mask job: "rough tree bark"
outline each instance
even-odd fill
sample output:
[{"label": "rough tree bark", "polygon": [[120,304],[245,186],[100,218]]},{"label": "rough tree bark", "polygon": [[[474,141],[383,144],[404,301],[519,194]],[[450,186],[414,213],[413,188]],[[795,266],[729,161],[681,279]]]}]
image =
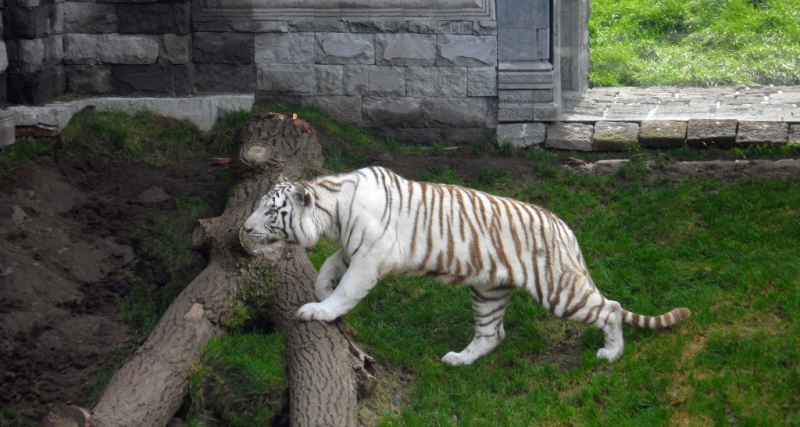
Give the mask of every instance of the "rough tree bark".
[{"label": "rough tree bark", "polygon": [[181,405],[188,388],[188,375],[191,364],[199,358],[209,339],[220,334],[225,321],[241,304],[239,292],[243,281],[254,281],[268,273],[274,294],[270,315],[286,338],[290,401],[290,418],[292,426],[352,426],[356,424],[356,375],[352,368],[358,364],[354,349],[335,324],[295,321],[293,316],[299,306],[314,299],[313,284],[316,274],[303,249],[294,247],[276,247],[273,255],[253,258],[244,269],[241,260],[244,254],[239,235],[241,225],[262,195],[269,189],[280,172],[288,179],[307,178],[322,171],[322,151],[317,139],[306,123],[283,115],[267,114],[250,121],[239,137],[244,141],[236,167],[244,174],[258,172],[260,177],[243,181],[231,196],[222,216],[201,221],[193,234],[193,245],[208,252],[209,264],[174,301],[147,340],[113,377],[93,411],[92,420],[97,427],[165,426]]}]

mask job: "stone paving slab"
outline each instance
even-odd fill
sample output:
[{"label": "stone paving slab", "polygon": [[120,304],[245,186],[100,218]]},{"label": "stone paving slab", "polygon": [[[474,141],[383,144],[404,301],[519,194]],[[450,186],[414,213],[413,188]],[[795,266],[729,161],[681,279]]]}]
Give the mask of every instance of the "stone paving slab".
[{"label": "stone paving slab", "polygon": [[735,119],[741,121],[780,122],[791,122],[800,123],[800,87],[792,86],[783,87],[773,86],[731,86],[706,88],[661,87],[639,88],[630,87],[614,88],[593,88],[584,93],[566,92],[562,93],[562,108],[559,120],[567,122],[595,122],[605,120],[639,122],[646,120],[678,120],[685,121],[698,118],[707,119]]},{"label": "stone paving slab", "polygon": [[648,148],[675,148],[683,146],[686,139],[687,127],[687,123],[682,121],[658,120],[649,120],[641,122],[639,137],[639,141],[642,146]]},{"label": "stone paving slab", "polygon": [[545,144],[547,148],[582,151],[592,151],[592,141],[594,125],[575,123],[557,123],[548,126]]},{"label": "stone paving slab", "polygon": [[783,122],[740,122],[737,129],[736,144],[738,146],[754,145],[773,144],[785,144],[788,140],[788,124]]},{"label": "stone paving slab", "polygon": [[640,125],[636,123],[620,122],[602,121],[595,124],[593,139],[593,151],[625,151],[633,149],[638,146],[638,137],[640,130]]},{"label": "stone paving slab", "polygon": [[695,148],[707,148],[712,146],[716,146],[722,148],[731,148],[735,144],[737,133],[738,120],[728,119],[711,119],[699,118],[689,120],[688,123],[686,144],[690,147]]}]

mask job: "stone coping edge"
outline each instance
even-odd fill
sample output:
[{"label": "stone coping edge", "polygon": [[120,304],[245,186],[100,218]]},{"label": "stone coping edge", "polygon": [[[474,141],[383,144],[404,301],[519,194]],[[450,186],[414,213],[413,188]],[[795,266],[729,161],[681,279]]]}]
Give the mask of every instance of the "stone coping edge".
[{"label": "stone coping edge", "polygon": [[211,130],[221,111],[252,110],[255,100],[255,94],[221,94],[204,96],[176,98],[144,97],[110,97],[88,98],[71,101],[55,102],[41,106],[12,106],[0,112],[12,112],[16,126],[38,127],[58,131],[63,130],[76,113],[87,107],[93,107],[100,111],[121,111],[131,114],[144,110],[149,110],[164,116],[172,117],[181,120],[185,119],[197,125],[200,130],[206,132]]}]

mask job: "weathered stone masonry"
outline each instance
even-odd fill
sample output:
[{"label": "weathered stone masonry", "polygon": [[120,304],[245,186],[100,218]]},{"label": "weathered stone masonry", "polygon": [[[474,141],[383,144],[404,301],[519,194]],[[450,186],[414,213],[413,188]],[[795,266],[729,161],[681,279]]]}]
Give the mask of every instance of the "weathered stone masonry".
[{"label": "weathered stone masonry", "polygon": [[[493,138],[499,125],[556,120],[563,79],[566,91],[584,88],[588,71],[587,0],[308,0],[301,2],[294,0],[97,0],[93,1],[7,0],[2,5],[4,43],[0,43],[0,103],[40,105],[66,93],[99,96],[182,96],[213,93],[256,93],[258,101],[296,105],[315,105],[338,120],[363,127],[376,136],[414,143],[462,144],[478,138]],[[575,21],[575,12],[587,19]]]}]

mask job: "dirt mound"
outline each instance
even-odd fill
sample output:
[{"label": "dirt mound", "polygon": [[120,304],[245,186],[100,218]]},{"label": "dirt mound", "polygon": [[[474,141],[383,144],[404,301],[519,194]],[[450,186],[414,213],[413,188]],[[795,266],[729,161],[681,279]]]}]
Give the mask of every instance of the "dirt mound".
[{"label": "dirt mound", "polygon": [[131,331],[115,319],[115,308],[121,299],[133,291],[134,284],[117,272],[136,266],[158,270],[151,260],[141,258],[136,232],[150,218],[174,211],[176,197],[195,196],[214,201],[221,207],[226,191],[215,177],[213,166],[200,162],[189,162],[162,168],[131,162],[119,156],[102,156],[92,160],[59,160],[43,157],[14,171],[11,183],[0,191],[0,407],[18,412],[20,424],[39,419],[51,403],[64,401],[91,408],[96,375],[115,348],[137,343]]}]

